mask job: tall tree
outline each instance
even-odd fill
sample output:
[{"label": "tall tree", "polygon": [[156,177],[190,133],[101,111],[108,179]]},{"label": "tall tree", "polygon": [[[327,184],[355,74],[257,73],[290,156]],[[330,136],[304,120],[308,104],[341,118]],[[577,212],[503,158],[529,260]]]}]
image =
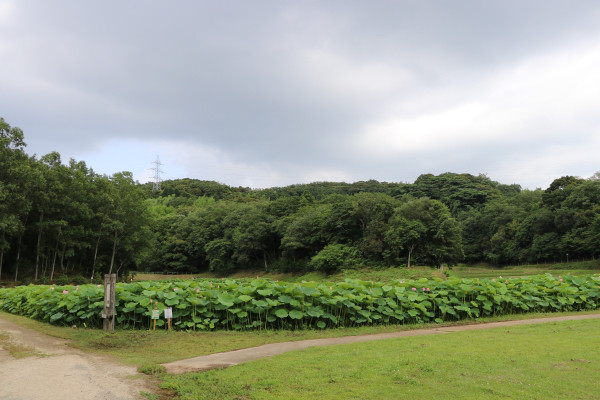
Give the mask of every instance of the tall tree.
[{"label": "tall tree", "polygon": [[447,207],[439,201],[425,198],[409,201],[397,208],[389,224],[390,228],[386,234],[387,243],[392,249],[400,248],[407,257],[407,261],[409,265],[413,256],[420,262],[427,265],[438,266],[444,263],[452,264],[461,260],[463,255],[460,226],[452,217]]},{"label": "tall tree", "polygon": [[139,186],[137,186],[130,172],[121,172],[113,175],[110,179],[111,185],[109,186],[111,207],[109,210],[108,226],[112,235],[112,246],[111,259],[108,273],[111,274],[115,263],[115,257],[119,248],[127,250],[121,258],[133,257],[132,251],[137,248],[141,248],[148,237],[139,233],[142,231],[146,231],[148,222],[148,214],[144,200],[144,195]]}]

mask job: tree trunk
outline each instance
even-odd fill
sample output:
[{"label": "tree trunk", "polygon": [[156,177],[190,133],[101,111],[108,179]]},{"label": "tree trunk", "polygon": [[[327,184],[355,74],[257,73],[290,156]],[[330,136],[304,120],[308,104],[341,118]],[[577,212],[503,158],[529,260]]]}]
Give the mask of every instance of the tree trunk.
[{"label": "tree trunk", "polygon": [[113,267],[116,250],[117,238],[117,232],[115,229],[114,236],[113,248],[110,266],[108,274],[112,274],[112,269]]},{"label": "tree trunk", "polygon": [[408,257],[408,261],[407,268],[410,268],[411,264],[411,256],[412,252],[414,249],[415,245],[414,244],[412,245],[411,246],[409,250]]},{"label": "tree trunk", "polygon": [[62,226],[59,226],[59,228],[55,246],[53,259],[52,264],[51,272],[50,277],[50,281],[52,281],[54,272],[55,270],[56,260],[58,252],[59,242],[62,230]]},{"label": "tree trunk", "polygon": [[266,257],[266,253],[263,249],[263,256],[265,271],[268,271],[268,267]]},{"label": "tree trunk", "polygon": [[2,246],[0,249],[0,283],[2,279],[2,269],[3,263],[4,247],[2,243],[4,242],[5,234],[4,230],[2,233],[2,236],[0,240],[0,245]]},{"label": "tree trunk", "polygon": [[36,258],[35,272],[34,277],[34,281],[37,282],[38,280],[39,266],[40,248],[41,244],[42,226],[44,216],[43,211],[40,216],[38,235],[37,247]]},{"label": "tree trunk", "polygon": [[24,233],[24,230],[28,220],[29,212],[26,212],[24,220],[22,225],[23,227],[23,232],[20,232],[19,239],[18,238],[17,253],[15,263],[15,280],[14,278],[15,283],[16,283],[18,279],[18,275],[20,256],[20,250],[22,241],[22,237]]},{"label": "tree trunk", "polygon": [[64,264],[64,258],[66,250],[66,244],[64,244],[63,247],[61,254],[60,263],[61,272],[64,273],[65,269]]},{"label": "tree trunk", "polygon": [[58,239],[55,247],[53,259],[51,271],[49,280],[52,281],[55,269],[56,261],[58,250]]},{"label": "tree trunk", "polygon": [[23,233],[22,232],[19,236],[18,242],[16,259],[15,264],[15,283],[17,282],[18,278],[19,263],[20,257],[20,251]]},{"label": "tree trunk", "polygon": [[45,254],[43,254],[43,258],[41,264],[41,277],[45,277],[46,275],[48,265],[48,261],[51,257],[51,249],[49,248],[46,249],[47,253]]},{"label": "tree trunk", "polygon": [[101,234],[99,234],[95,249],[93,261],[91,276],[90,280],[93,281],[95,273],[95,267],[97,259],[97,256],[99,245],[101,241]]},{"label": "tree trunk", "polygon": [[116,273],[118,279],[119,272],[122,267],[124,264],[125,260],[121,260],[121,261],[118,268],[117,267]]}]

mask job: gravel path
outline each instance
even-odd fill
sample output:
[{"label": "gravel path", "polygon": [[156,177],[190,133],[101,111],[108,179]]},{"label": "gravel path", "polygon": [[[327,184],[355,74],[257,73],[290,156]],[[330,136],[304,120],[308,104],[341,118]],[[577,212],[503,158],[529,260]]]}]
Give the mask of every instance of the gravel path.
[{"label": "gravel path", "polygon": [[[140,391],[146,390],[146,380],[140,377],[135,368],[114,363],[105,357],[81,352],[66,345],[66,341],[39,333],[12,323],[0,317],[0,381],[0,400],[46,400],[50,399],[71,400],[119,400],[142,399]],[[15,359],[3,346],[7,348],[14,345],[29,349],[29,357]]]},{"label": "gravel path", "polygon": [[536,324],[560,321],[600,318],[600,313],[596,314],[588,314],[523,320],[497,322],[477,324],[414,330],[358,336],[351,336],[268,344],[256,347],[233,351],[214,354],[187,359],[164,364],[168,372],[177,374],[226,367],[291,351],[313,347],[362,342],[402,337],[437,334],[443,334],[453,332],[532,324]]}]

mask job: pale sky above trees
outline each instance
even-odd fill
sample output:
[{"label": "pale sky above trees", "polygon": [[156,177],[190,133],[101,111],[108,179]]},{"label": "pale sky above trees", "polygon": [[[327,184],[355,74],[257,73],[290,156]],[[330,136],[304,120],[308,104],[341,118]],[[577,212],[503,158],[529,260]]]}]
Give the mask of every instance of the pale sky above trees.
[{"label": "pale sky above trees", "polygon": [[505,183],[518,183],[527,188],[545,187],[562,175],[587,177],[600,170],[597,155],[600,143],[600,3],[593,1],[378,1],[226,2],[100,1],[70,2],[66,1],[0,0],[0,117],[24,130],[29,153],[60,152],[65,162],[72,156],[102,173],[131,170],[137,180],[146,181],[151,176],[150,163],[160,154],[166,179],[185,177],[214,180],[231,185],[266,187],[313,181],[352,181],[372,179],[411,183],[420,173],[486,173],[491,179]]}]

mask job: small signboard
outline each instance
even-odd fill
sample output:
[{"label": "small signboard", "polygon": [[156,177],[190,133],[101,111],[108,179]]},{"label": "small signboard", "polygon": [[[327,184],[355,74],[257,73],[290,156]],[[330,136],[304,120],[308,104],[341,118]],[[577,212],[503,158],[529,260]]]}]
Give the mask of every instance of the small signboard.
[{"label": "small signboard", "polygon": [[164,311],[164,317],[167,319],[171,319],[172,317],[172,308],[165,308]]},{"label": "small signboard", "polygon": [[152,319],[154,320],[158,320],[160,317],[160,310],[156,309],[153,309],[152,312]]}]

